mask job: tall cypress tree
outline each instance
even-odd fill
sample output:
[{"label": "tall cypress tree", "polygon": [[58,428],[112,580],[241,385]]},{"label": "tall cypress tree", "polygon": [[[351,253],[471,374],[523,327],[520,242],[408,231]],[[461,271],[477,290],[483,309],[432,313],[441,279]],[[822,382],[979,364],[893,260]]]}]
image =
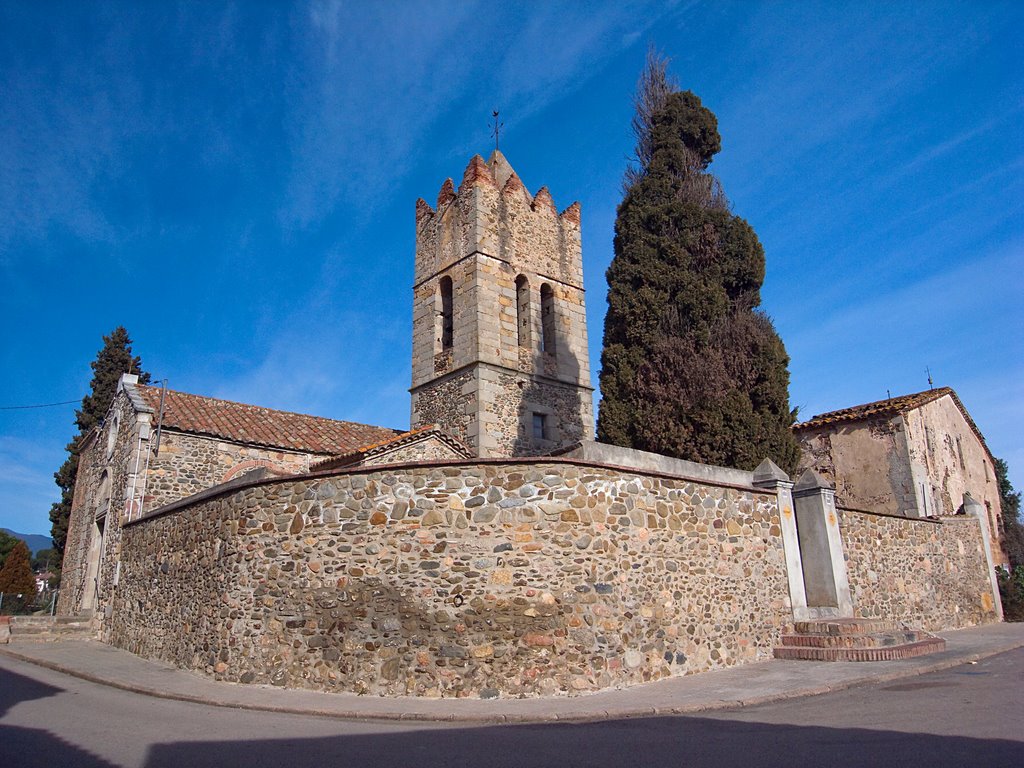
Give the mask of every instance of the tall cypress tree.
[{"label": "tall cypress tree", "polygon": [[721,145],[716,118],[692,92],[675,89],[666,78],[664,62],[650,58],[637,99],[637,166],[626,173],[626,194],[618,210],[615,233],[615,256],[607,272],[609,289],[600,382],[602,394],[598,423],[598,440],[700,462],[752,469],[767,455],[789,472],[794,470],[800,453],[790,429],[795,415],[788,406],[788,357],[770,319],[758,309],[765,270],[764,251],[748,222],[732,214],[718,181],[706,170]]},{"label": "tall cypress tree", "polygon": [[93,374],[89,393],[83,399],[81,408],[76,411],[77,434],[66,447],[68,457],[53,477],[61,490],[61,499],[52,506],[49,515],[52,525],[51,534],[59,562],[63,558],[79,460],[79,446],[83,437],[103,420],[116,392],[116,387],[121,375],[128,372],[138,374],[140,383],[147,384],[150,380],[149,374],[142,371],[140,357],[132,355],[131,340],[125,328],[119,326],[109,335],[103,337],[104,344],[91,365]]}]

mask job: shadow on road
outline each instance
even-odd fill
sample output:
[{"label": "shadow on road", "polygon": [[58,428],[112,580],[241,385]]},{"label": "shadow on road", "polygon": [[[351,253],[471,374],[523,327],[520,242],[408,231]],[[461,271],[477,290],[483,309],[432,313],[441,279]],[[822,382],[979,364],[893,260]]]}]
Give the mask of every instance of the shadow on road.
[{"label": "shadow on road", "polygon": [[7,713],[12,707],[22,702],[46,698],[57,695],[64,690],[7,670],[0,670],[0,717]]},{"label": "shadow on road", "polygon": [[314,765],[349,766],[510,766],[682,766],[697,768],[825,766],[952,766],[975,765],[991,768],[1022,765],[1022,744],[1018,742],[869,730],[730,722],[703,718],[681,717],[636,719],[594,723],[417,730],[399,733],[303,739],[160,744],[151,748],[146,768],[243,765],[247,768]]},{"label": "shadow on road", "polygon": [[[112,768],[111,764],[62,739],[45,728],[60,728],[58,724],[43,721],[40,729],[0,725],[0,765],[22,768],[54,768],[58,766],[73,766],[77,768]],[[55,687],[7,670],[0,670],[0,718],[19,703],[52,697],[65,692],[62,688]]]}]

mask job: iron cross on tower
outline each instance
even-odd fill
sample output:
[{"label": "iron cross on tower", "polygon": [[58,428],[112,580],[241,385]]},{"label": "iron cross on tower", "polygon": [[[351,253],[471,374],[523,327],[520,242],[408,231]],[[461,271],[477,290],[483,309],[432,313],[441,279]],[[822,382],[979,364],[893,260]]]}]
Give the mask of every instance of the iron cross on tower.
[{"label": "iron cross on tower", "polygon": [[499,111],[495,109],[492,113],[494,124],[492,135],[495,140],[495,151],[499,150],[499,143],[500,131],[503,126],[503,122],[499,122]]}]

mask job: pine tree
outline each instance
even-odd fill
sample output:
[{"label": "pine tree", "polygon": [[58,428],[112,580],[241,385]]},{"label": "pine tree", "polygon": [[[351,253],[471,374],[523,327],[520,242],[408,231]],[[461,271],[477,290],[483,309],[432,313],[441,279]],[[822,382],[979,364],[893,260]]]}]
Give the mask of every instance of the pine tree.
[{"label": "pine tree", "polygon": [[680,91],[667,80],[664,61],[651,57],[636,99],[637,166],[626,173],[626,194],[617,214],[614,258],[607,273],[609,289],[600,381],[602,396],[598,424],[598,440],[700,462],[753,469],[766,455],[789,472],[794,470],[800,453],[790,429],[796,415],[788,409],[788,355],[770,319],[758,309],[765,268],[764,252],[750,224],[732,213],[718,181],[706,170],[721,146],[716,118],[693,93]]},{"label": "pine tree", "polygon": [[33,601],[36,595],[36,585],[35,578],[30,565],[30,552],[25,542],[19,540],[0,567],[0,593],[4,594],[3,609],[7,612],[20,612]]},{"label": "pine tree", "polygon": [[149,383],[150,375],[142,371],[140,357],[132,355],[131,340],[125,328],[119,326],[109,335],[103,337],[104,345],[91,365],[93,374],[89,393],[83,399],[81,408],[76,411],[76,424],[78,431],[66,448],[69,456],[53,477],[61,490],[61,499],[52,506],[49,515],[52,525],[51,534],[59,563],[63,558],[78,466],[80,440],[103,420],[116,392],[117,384],[122,374],[130,372],[139,375],[139,381],[144,384]]}]

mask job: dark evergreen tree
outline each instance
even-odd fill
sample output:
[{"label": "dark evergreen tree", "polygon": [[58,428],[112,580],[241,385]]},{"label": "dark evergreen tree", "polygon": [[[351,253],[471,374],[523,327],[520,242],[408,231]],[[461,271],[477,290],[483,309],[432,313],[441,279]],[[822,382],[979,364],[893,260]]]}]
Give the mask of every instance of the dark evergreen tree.
[{"label": "dark evergreen tree", "polygon": [[600,381],[602,396],[598,424],[598,440],[700,462],[753,469],[766,455],[792,473],[800,453],[790,429],[795,417],[788,404],[788,355],[770,319],[758,309],[765,268],[764,252],[750,224],[732,213],[717,181],[706,169],[721,147],[716,118],[693,93],[677,91],[666,79],[664,62],[650,59],[637,96],[637,166],[626,173],[626,195],[617,212],[614,258],[607,274],[609,289]]},{"label": "dark evergreen tree", "polygon": [[79,445],[83,437],[103,420],[116,392],[117,383],[121,375],[128,372],[137,374],[141,383],[149,383],[150,375],[142,371],[140,357],[132,355],[131,340],[125,328],[119,326],[109,335],[103,337],[104,345],[91,365],[93,374],[89,393],[83,399],[81,408],[76,411],[77,434],[67,446],[68,457],[54,476],[57,484],[61,490],[61,499],[51,507],[49,516],[52,524],[51,533],[59,567],[63,558],[78,466]]},{"label": "dark evergreen tree", "polygon": [[36,585],[35,578],[30,565],[30,552],[25,542],[19,540],[9,553],[0,567],[0,593],[4,594],[3,605],[4,613],[15,613],[22,612],[34,599],[36,595]]},{"label": "dark evergreen tree", "polygon": [[1015,490],[1008,476],[1008,467],[1005,461],[1001,459],[995,459],[995,470],[1000,497],[1003,530],[1001,532],[1002,545],[1012,568],[1024,568],[1024,526],[1019,518],[1020,513],[1021,493]]}]

